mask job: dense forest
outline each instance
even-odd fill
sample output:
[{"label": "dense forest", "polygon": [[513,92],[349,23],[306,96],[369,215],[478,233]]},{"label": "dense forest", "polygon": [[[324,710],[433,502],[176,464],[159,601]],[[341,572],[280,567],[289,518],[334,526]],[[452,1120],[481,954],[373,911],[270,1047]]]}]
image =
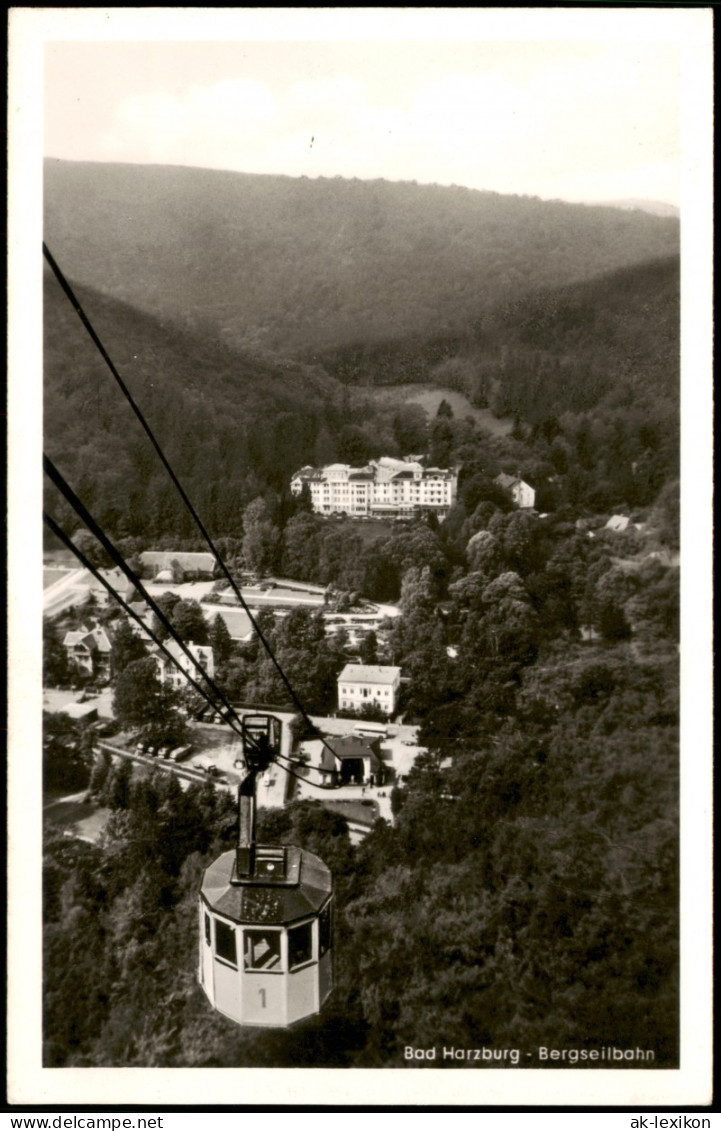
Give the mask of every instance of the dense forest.
[{"label": "dense forest", "polygon": [[[393,659],[406,674],[399,710],[419,727],[424,752],[391,796],[394,817],[352,846],[344,818],[311,801],[260,814],[261,836],[304,846],[332,867],[337,897],[334,994],[321,1016],[283,1033],[239,1028],[213,1014],[197,984],[197,890],[203,870],[236,835],[233,800],[210,784],[182,790],[171,774],[137,772],[95,754],[92,734],[80,724],[45,716],[44,785],[49,792],[82,790],[111,813],[102,838],[92,846],[45,829],[45,1064],[49,1066],[402,1066],[404,1046],[630,1048],[653,1049],[653,1067],[678,1066],[678,725],[679,551],[677,222],[639,214],[425,186],[287,180],[196,171],[53,164],[48,166],[48,242],[235,574],[283,575],[326,585],[339,608],[367,600],[399,602],[401,612],[363,658]],[[45,277],[45,442],[47,451],[96,518],[134,563],[142,549],[202,549],[133,417],[50,274]],[[308,495],[289,496],[289,475],[300,466],[413,453],[459,472],[457,501],[442,524],[432,517],[374,528],[312,513]],[[348,657],[344,635],[326,636],[320,615],[302,609],[279,621],[264,612],[262,627],[310,711],[332,712],[336,676]],[[60,632],[89,618],[104,620],[112,636],[111,677],[118,715],[142,722],[137,712],[178,710],[153,687],[145,654],[116,611],[78,609],[45,629],[45,680],[56,685],[67,678]],[[165,597],[166,614],[186,640],[205,631],[218,656],[218,682],[235,701],[287,703],[287,693],[256,642],[237,644],[196,603]],[[402,395],[417,382],[463,393],[472,404],[509,418],[509,434],[497,434],[442,401],[433,417]],[[494,478],[502,471],[520,475],[537,490],[535,511],[518,512]],[[88,539],[64,503],[48,491],[48,508],[74,538]],[[234,216],[232,240],[220,236],[216,218]],[[607,528],[613,513],[629,519],[624,530]]]},{"label": "dense forest", "polygon": [[463,329],[498,301],[515,301],[522,293],[560,286],[679,252],[679,220],[633,211],[415,183],[251,175],[191,168],[45,161],[45,240],[67,276],[181,328],[194,328],[239,348],[272,350],[282,355],[357,342],[370,342]]}]

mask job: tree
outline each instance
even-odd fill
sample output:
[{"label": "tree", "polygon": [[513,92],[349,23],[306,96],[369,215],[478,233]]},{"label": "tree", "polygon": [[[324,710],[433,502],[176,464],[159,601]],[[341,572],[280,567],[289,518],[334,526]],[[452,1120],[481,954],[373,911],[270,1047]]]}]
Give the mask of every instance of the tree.
[{"label": "tree", "polygon": [[377,650],[377,637],[374,631],[372,630],[363,636],[360,647],[360,657],[362,664],[371,665],[378,663]]},{"label": "tree", "polygon": [[504,566],[504,558],[501,543],[495,535],[486,530],[481,530],[470,539],[466,548],[466,554],[471,570],[480,572],[490,580],[501,572]]},{"label": "tree", "polygon": [[427,444],[428,430],[428,416],[422,406],[411,402],[405,404],[394,413],[392,424],[394,437],[402,455],[412,454],[424,452]]},{"label": "tree", "polygon": [[680,544],[680,484],[678,479],[674,479],[665,485],[659,493],[655,502],[649,513],[648,524],[649,528],[659,539],[661,543],[673,551],[678,551]]},{"label": "tree", "polygon": [[117,810],[125,810],[129,808],[131,796],[133,768],[132,763],[128,758],[123,758],[112,773],[107,784],[108,796],[108,803],[111,808]]},{"label": "tree", "polygon": [[279,530],[271,519],[265,499],[258,497],[249,504],[244,513],[243,518],[244,533],[242,543],[244,559],[248,568],[261,574],[272,573],[277,567],[281,536]]},{"label": "tree", "polygon": [[107,552],[95,536],[89,531],[83,528],[77,531],[72,537],[72,542],[77,548],[88,560],[90,564],[96,568],[101,569],[112,567],[113,563]]},{"label": "tree", "polygon": [[90,794],[99,799],[103,796],[112,768],[112,762],[110,754],[105,750],[101,750],[95,760],[90,777],[89,788]]},{"label": "tree", "polygon": [[131,662],[121,674],[116,684],[113,699],[114,712],[122,726],[130,728],[143,728],[150,737],[171,735],[180,741],[187,729],[178,709],[178,694],[161,684],[155,659],[149,658]]},{"label": "tree", "polygon": [[459,661],[468,678],[477,683],[480,676],[488,682],[487,689],[493,698],[498,692],[498,683],[505,684],[512,676],[513,665],[532,663],[536,655],[540,631],[538,619],[527,590],[518,575],[507,571],[488,583],[482,573],[471,574],[451,586],[451,592],[459,607],[462,626]]},{"label": "tree", "polygon": [[[167,620],[172,621],[173,611],[181,599],[177,593],[168,591],[155,598],[155,602]],[[162,641],[168,637],[169,633],[154,611],[151,623],[152,630],[156,637]]]},{"label": "tree", "polygon": [[454,430],[449,418],[444,413],[434,419],[431,429],[430,445],[428,459],[430,465],[443,468],[448,467],[452,461],[452,454],[454,443]]},{"label": "tree", "polygon": [[59,789],[80,790],[88,785],[93,759],[92,742],[83,726],[61,714],[51,713],[43,713],[43,787],[47,790]]},{"label": "tree", "polygon": [[43,686],[64,686],[69,679],[71,674],[66,651],[57,626],[55,622],[45,618],[43,622]]},{"label": "tree", "polygon": [[596,585],[595,592],[596,615],[594,624],[605,640],[621,640],[631,637],[631,629],[625,613],[625,605],[637,587],[637,579],[616,567],[612,567],[602,574]]},{"label": "tree", "polygon": [[112,639],[110,663],[113,680],[117,680],[130,663],[146,657],[146,647],[138,633],[132,629],[129,620],[123,619],[116,629]]},{"label": "tree", "polygon": [[233,642],[225,621],[220,614],[216,614],[209,631],[208,642],[213,650],[216,666],[226,665],[230,658],[233,648]]},{"label": "tree", "polygon": [[643,565],[638,575],[639,589],[626,603],[625,610],[636,637],[644,640],[650,645],[664,642],[676,647],[679,637],[680,588],[678,568],[665,567],[659,561],[652,559]]},{"label": "tree", "polygon": [[206,645],[209,639],[208,626],[204,616],[203,610],[199,602],[193,599],[185,599],[177,602],[173,609],[171,618],[173,626],[182,641],[190,641],[199,645]]},{"label": "tree", "polygon": [[185,578],[185,571],[178,561],[177,559],[171,559],[170,568],[172,572],[174,583],[181,584]]},{"label": "tree", "polygon": [[283,545],[282,566],[285,574],[294,579],[308,581],[318,578],[319,543],[321,539],[319,518],[305,510],[293,516],[286,525],[283,536]]}]

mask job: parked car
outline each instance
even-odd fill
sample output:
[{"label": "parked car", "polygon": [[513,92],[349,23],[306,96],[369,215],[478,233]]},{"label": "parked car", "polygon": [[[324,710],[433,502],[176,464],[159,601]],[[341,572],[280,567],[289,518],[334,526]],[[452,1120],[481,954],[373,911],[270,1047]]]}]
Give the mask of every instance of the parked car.
[{"label": "parked car", "polygon": [[201,770],[211,777],[220,777],[220,772],[216,764],[207,756],[201,756],[194,761],[193,766],[196,768]]},{"label": "parked car", "polygon": [[192,750],[192,746],[190,744],[186,744],[177,747],[170,752],[170,760],[177,762],[182,760],[189,755]]}]

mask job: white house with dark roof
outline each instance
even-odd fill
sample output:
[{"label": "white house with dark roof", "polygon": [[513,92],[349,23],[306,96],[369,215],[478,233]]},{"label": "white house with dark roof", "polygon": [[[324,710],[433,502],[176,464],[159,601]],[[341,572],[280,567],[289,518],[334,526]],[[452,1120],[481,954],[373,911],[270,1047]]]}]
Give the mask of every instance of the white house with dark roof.
[{"label": "white house with dark roof", "polygon": [[535,504],[535,489],[528,484],[519,477],[501,473],[495,478],[494,482],[504,490],[509,493],[515,505],[520,508],[525,508],[532,509]]},{"label": "white house with dark roof", "polygon": [[373,785],[382,785],[385,778],[385,769],[380,756],[380,741],[352,735],[343,737],[335,736],[329,737],[327,741],[318,739],[308,740],[301,744],[301,749],[308,759],[323,786],[331,786],[351,784],[366,785],[372,781]]},{"label": "white house with dark roof", "polygon": [[339,709],[359,711],[365,704],[379,707],[386,715],[391,715],[395,712],[400,682],[401,668],[388,665],[366,665],[349,663],[344,667],[337,680]]},{"label": "white house with dark roof", "polygon": [[63,643],[70,664],[90,675],[105,674],[109,667],[111,647],[111,643],[107,633],[101,625],[96,625],[93,629],[81,628],[77,630],[67,632],[64,638]]},{"label": "white house with dark roof", "polygon": [[[158,674],[161,682],[175,690],[183,689],[187,684],[187,674],[197,681],[201,678],[196,666],[189,658],[176,641],[165,641],[167,649],[178,663],[176,664],[161,650],[154,651],[152,655],[158,668]],[[213,648],[209,646],[197,645],[186,640],[186,646],[191,655],[212,680],[215,673]]]}]

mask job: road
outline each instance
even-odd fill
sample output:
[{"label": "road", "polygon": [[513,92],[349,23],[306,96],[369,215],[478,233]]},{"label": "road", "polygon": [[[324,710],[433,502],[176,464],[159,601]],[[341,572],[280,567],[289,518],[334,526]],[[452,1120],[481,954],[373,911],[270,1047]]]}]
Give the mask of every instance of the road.
[{"label": "road", "polygon": [[89,591],[89,583],[91,576],[85,569],[74,569],[69,571],[63,576],[43,591],[43,616],[48,617],[54,617],[74,605],[83,603],[87,598]]}]

